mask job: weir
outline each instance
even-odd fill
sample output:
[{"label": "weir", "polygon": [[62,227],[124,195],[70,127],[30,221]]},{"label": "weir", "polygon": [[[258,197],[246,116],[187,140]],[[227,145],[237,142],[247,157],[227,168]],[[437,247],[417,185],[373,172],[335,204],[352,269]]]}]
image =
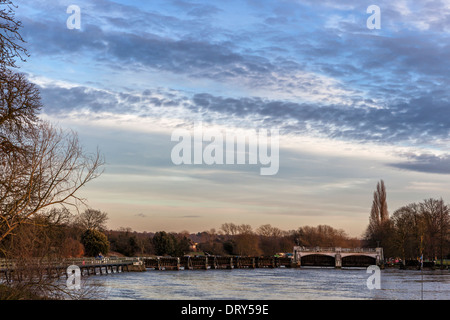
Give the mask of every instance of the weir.
[{"label": "weir", "polygon": [[[59,276],[66,274],[67,267],[75,265],[79,267],[82,275],[107,274],[128,271],[144,271],[148,269],[161,270],[193,270],[224,269],[239,269],[244,268],[253,269],[257,268],[304,267],[312,266],[341,268],[346,267],[367,267],[371,265],[383,266],[383,248],[370,248],[310,247],[294,246],[292,257],[278,257],[270,256],[262,257],[240,256],[209,256],[155,257],[111,258],[96,259],[90,258],[64,259],[60,260],[40,262],[41,266],[36,263],[36,269],[28,264],[28,273],[30,269],[34,272],[45,267],[45,274]],[[8,280],[14,276],[19,276],[26,271],[13,260],[0,259],[0,276],[4,276]]]}]

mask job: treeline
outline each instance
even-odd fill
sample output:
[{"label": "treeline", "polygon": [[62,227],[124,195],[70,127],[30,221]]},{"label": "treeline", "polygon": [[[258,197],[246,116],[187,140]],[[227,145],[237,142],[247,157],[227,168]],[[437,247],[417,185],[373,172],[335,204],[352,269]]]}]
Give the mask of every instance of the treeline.
[{"label": "treeline", "polygon": [[107,230],[106,225],[108,218],[107,213],[91,209],[78,214],[73,214],[64,208],[47,210],[36,214],[15,229],[14,233],[7,236],[0,242],[0,257],[11,257],[25,259],[32,257],[51,258],[61,258],[106,255],[137,256],[161,255],[181,256],[186,254],[237,255],[268,256],[283,252],[292,252],[294,246],[342,247],[346,248],[383,246],[385,258],[416,259],[422,255],[425,259],[436,260],[450,258],[450,209],[442,199],[427,199],[421,202],[409,204],[398,209],[390,216],[387,210],[387,199],[384,181],[377,185],[370,214],[368,227],[362,239],[349,237],[344,230],[325,225],[314,226],[303,226],[293,230],[282,230],[269,224],[262,225],[255,229],[247,224],[223,223],[220,228],[196,233],[182,232],[177,233],[162,231],[154,233],[134,231],[128,227],[117,230]]},{"label": "treeline", "polygon": [[325,225],[314,226],[303,226],[293,230],[282,230],[269,224],[262,225],[255,229],[247,224],[223,223],[220,228],[196,233],[182,232],[177,233],[162,231],[154,233],[133,231],[129,228],[121,228],[117,230],[107,230],[106,225],[108,218],[107,213],[91,209],[75,215],[64,209],[53,209],[36,214],[26,222],[15,229],[15,233],[8,236],[0,242],[0,257],[35,257],[58,258],[104,255],[139,256],[163,255],[180,256],[187,254],[235,255],[268,256],[284,252],[292,252],[294,246],[342,247],[346,248],[383,246],[385,258],[417,259],[421,255],[426,259],[434,260],[444,258],[450,258],[449,208],[442,199],[427,199],[422,202],[409,204],[398,209],[390,216],[387,211],[385,183],[379,183],[375,192],[367,229],[362,239],[348,236],[344,230]]},{"label": "treeline", "polygon": [[186,231],[178,233],[170,233],[163,231],[152,233],[142,233],[134,232],[130,229],[123,229],[106,232],[110,245],[111,252],[127,256],[146,255],[161,255],[181,256],[189,253],[194,254],[231,255],[271,256],[280,253],[292,252],[295,245],[310,246],[322,246],[331,247],[335,246],[348,247],[360,247],[364,245],[361,240],[349,237],[343,230],[339,230],[326,225],[320,225],[316,227],[307,226],[301,227],[295,230],[285,231],[267,224],[261,226],[254,230],[249,224],[224,223],[219,230],[212,229],[208,231],[199,232],[194,234]]},{"label": "treeline", "polygon": [[284,231],[267,223],[254,230],[249,224],[224,223],[218,231],[214,229],[196,233],[191,233],[184,231],[179,233],[160,231],[155,233],[137,232],[129,228],[121,228],[117,230],[106,230],[107,214],[98,210],[88,209],[81,213],[74,215],[66,209],[53,209],[46,212],[34,215],[27,224],[20,225],[14,234],[7,237],[0,243],[0,256],[24,260],[36,257],[51,259],[104,255],[139,256],[163,255],[180,256],[187,254],[235,255],[267,256],[283,252],[292,252],[294,245],[331,247],[335,246],[346,247],[359,247],[364,244],[359,239],[349,237],[343,230],[338,230],[326,225],[320,225],[316,227],[306,226],[294,230]]},{"label": "treeline", "polygon": [[349,237],[343,230],[338,230],[326,225],[320,225],[316,227],[307,226],[301,227],[295,230],[285,231],[267,224],[261,226],[254,230],[249,224],[224,223],[218,231],[214,229],[196,233],[190,233],[186,231],[177,233],[161,231],[155,233],[137,232],[129,228],[121,228],[117,230],[107,230],[106,226],[108,214],[99,210],[88,209],[78,214],[73,214],[65,208],[48,210],[34,215],[25,223],[17,227],[14,234],[9,235],[0,242],[0,257],[20,259],[24,260],[38,257],[42,259],[55,259],[75,257],[107,255],[134,256],[163,255],[180,256],[190,253],[220,255],[272,255],[282,252],[292,252],[293,246],[298,245],[306,246],[347,247],[359,247],[364,244],[359,239]]},{"label": "treeline", "polygon": [[386,188],[382,179],[377,185],[372,206],[369,220],[369,224],[365,233],[365,239],[368,246],[383,246],[385,258],[396,257],[406,260],[412,260],[420,258],[432,260],[450,259],[450,209],[449,205],[445,204],[443,199],[426,199],[421,202],[408,204],[398,209],[390,216],[388,210]]},{"label": "treeline", "polygon": [[38,213],[29,218],[27,222],[22,224],[16,228],[14,233],[6,236],[0,243],[0,258],[12,258],[25,261],[38,258],[42,260],[47,260],[74,257],[95,256],[101,253],[106,254],[109,250],[109,242],[104,232],[106,228],[107,214],[98,210],[88,209],[78,214],[71,213],[68,209],[64,208],[58,209],[54,208],[49,210]]},{"label": "treeline", "polygon": [[292,252],[295,245],[308,246],[349,246],[353,247],[357,246],[361,246],[361,241],[357,239],[349,237],[343,230],[339,230],[327,225],[320,225],[316,227],[308,226],[301,227],[295,230],[284,231],[269,224],[262,225],[253,231],[251,225],[245,224],[237,225],[233,223],[223,223],[218,233],[213,229],[207,232],[200,233],[199,246],[200,250],[213,254],[244,255],[251,255],[256,256],[261,255],[268,256],[280,253]]}]

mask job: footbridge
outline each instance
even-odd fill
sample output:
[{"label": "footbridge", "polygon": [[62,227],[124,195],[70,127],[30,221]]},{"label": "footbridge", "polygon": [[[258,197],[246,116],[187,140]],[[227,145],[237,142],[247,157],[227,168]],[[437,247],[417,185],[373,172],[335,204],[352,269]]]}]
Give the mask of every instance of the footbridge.
[{"label": "footbridge", "polygon": [[381,266],[384,260],[383,253],[383,248],[352,248],[330,247],[312,247],[294,246],[294,262],[299,266],[312,266],[333,267],[337,268],[346,267],[366,267],[370,265],[376,265]]}]

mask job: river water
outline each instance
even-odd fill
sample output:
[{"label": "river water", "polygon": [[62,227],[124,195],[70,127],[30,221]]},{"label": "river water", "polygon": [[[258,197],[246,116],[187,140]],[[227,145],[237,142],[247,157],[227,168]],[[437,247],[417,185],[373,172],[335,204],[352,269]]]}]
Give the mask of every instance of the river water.
[{"label": "river water", "polygon": [[300,300],[321,299],[344,300],[365,299],[388,300],[450,300],[450,270],[407,270],[389,269],[381,270],[379,280],[380,288],[369,289],[367,284],[369,277],[376,274],[369,273],[363,268],[336,269],[332,268],[305,268],[298,268],[210,270],[195,270],[163,271],[149,270],[145,272],[127,272],[115,274],[89,276],[85,279],[87,285],[94,284],[99,289],[95,299],[112,300],[184,300],[188,299],[211,300],[217,299],[232,300]]}]

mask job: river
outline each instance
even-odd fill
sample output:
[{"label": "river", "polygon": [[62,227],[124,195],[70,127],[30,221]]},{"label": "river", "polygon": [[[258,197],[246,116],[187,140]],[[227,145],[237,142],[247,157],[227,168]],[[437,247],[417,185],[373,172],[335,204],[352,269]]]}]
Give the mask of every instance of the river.
[{"label": "river", "polygon": [[336,269],[332,268],[280,268],[270,269],[262,268],[260,269],[199,270],[161,271],[149,270],[145,272],[127,272],[116,274],[90,276],[85,278],[85,285],[94,285],[98,289],[96,299],[111,300],[183,300],[187,299],[212,300],[313,300],[319,299],[346,300],[362,299],[381,300],[450,300],[450,270],[407,270],[389,269],[381,270],[379,280],[380,288],[369,289],[367,283],[372,274],[363,268]]}]

